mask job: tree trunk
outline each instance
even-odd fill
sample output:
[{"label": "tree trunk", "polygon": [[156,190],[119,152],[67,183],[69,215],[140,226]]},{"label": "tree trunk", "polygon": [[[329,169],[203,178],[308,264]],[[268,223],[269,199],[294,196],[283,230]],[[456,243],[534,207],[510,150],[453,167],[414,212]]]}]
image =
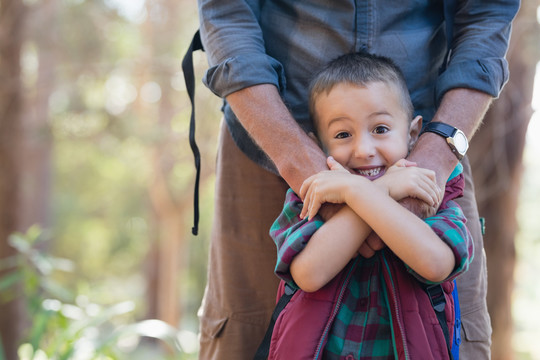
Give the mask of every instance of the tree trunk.
[{"label": "tree trunk", "polygon": [[38,69],[36,83],[31,85],[26,92],[25,102],[25,112],[22,124],[23,136],[21,150],[21,158],[25,160],[22,164],[20,222],[19,228],[24,232],[32,225],[37,224],[44,228],[48,228],[50,224],[49,216],[52,162],[51,158],[52,138],[49,123],[49,99],[55,84],[55,68],[57,63],[56,48],[56,35],[55,28],[57,13],[57,0],[44,0],[34,7],[32,12],[28,14],[28,24],[32,24],[31,28],[27,29],[28,36],[37,47]]},{"label": "tree trunk", "polygon": [[148,315],[160,319],[178,328],[182,313],[182,289],[181,282],[186,270],[187,233],[184,221],[186,209],[191,209],[191,190],[180,191],[173,186],[174,177],[172,176],[174,168],[180,161],[178,154],[179,138],[171,128],[171,123],[178,110],[175,101],[175,95],[170,85],[170,80],[179,67],[174,66],[164,66],[161,62],[171,54],[171,37],[166,35],[179,33],[179,23],[177,15],[182,7],[178,2],[162,0],[147,4],[148,12],[161,15],[155,18],[149,17],[143,30],[152,61],[147,67],[146,79],[153,79],[161,87],[161,99],[156,110],[148,119],[155,119],[152,128],[158,129],[159,139],[150,151],[150,158],[153,177],[150,181],[148,192],[154,214],[154,222],[156,236],[151,255],[148,275],[151,280],[148,287],[152,289],[148,294],[150,307]]},{"label": "tree trunk", "polygon": [[470,155],[475,183],[480,216],[486,218],[486,233],[484,238],[488,270],[488,292],[487,301],[493,327],[492,346],[492,360],[513,359],[512,341],[513,325],[511,308],[514,270],[516,255],[514,241],[517,228],[516,214],[523,167],[523,154],[527,127],[532,114],[531,102],[534,74],[538,57],[527,51],[528,45],[538,34],[538,25],[535,17],[538,1],[522,2],[522,7],[515,22],[508,57],[511,77],[499,99],[495,101],[484,119],[484,124],[472,142]]},{"label": "tree trunk", "polygon": [[[20,60],[25,9],[21,0],[0,0],[0,260],[14,254],[14,249],[10,247],[7,241],[10,234],[17,230],[18,221],[17,217],[20,173],[18,166],[18,145],[20,141],[20,129],[22,92]],[[17,346],[21,335],[21,330],[19,321],[21,308],[20,296],[8,302],[3,302],[0,298],[0,331],[1,339],[7,359],[16,359]]]}]

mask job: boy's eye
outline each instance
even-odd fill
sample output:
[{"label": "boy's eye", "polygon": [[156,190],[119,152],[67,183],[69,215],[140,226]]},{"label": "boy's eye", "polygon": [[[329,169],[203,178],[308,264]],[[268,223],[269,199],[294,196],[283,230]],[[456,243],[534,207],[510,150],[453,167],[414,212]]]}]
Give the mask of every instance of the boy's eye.
[{"label": "boy's eye", "polygon": [[335,138],[340,139],[346,138],[350,136],[351,135],[347,132],[339,132],[335,137]]},{"label": "boy's eye", "polygon": [[383,134],[389,131],[389,129],[385,126],[378,126],[372,131],[376,134]]}]

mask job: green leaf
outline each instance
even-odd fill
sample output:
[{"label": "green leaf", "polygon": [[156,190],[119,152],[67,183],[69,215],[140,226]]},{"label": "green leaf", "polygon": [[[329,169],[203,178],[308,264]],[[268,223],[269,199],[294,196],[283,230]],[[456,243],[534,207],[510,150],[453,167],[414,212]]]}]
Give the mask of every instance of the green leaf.
[{"label": "green leaf", "polygon": [[36,314],[34,314],[31,332],[29,337],[31,345],[35,348],[39,348],[42,337],[46,334],[47,330],[47,326],[51,317],[53,313],[48,311],[40,311]]},{"label": "green leaf", "polygon": [[22,272],[17,270],[18,271],[14,271],[7,274],[1,278],[0,279],[0,292],[4,291],[8,289],[21,280],[23,276]]},{"label": "green leaf", "polygon": [[16,249],[19,253],[26,254],[30,251],[31,247],[31,245],[27,239],[22,234],[18,233],[13,233],[15,234],[10,235],[8,241],[10,245]]},{"label": "green leaf", "polygon": [[29,240],[31,244],[34,244],[39,241],[39,239],[43,232],[42,228],[37,224],[35,224],[28,228],[28,229],[25,234],[27,239]]},{"label": "green leaf", "polygon": [[67,302],[73,300],[73,292],[68,289],[50,278],[42,278],[41,285],[46,292],[53,297],[60,300]]}]

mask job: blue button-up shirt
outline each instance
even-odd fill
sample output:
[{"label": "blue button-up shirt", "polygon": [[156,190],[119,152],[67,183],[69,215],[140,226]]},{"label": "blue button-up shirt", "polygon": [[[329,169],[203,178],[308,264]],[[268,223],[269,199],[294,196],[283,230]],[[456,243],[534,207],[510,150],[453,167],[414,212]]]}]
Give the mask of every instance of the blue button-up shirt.
[{"label": "blue button-up shirt", "polygon": [[[423,116],[426,122],[430,121],[443,94],[452,88],[468,88],[478,90],[497,97],[508,77],[508,67],[505,59],[512,21],[519,7],[519,0],[494,1],[488,0],[463,1],[423,0],[368,1],[340,0],[199,0],[199,9],[202,39],[210,66],[204,78],[205,84],[218,96],[225,97],[235,91],[258,84],[275,84],[295,119],[307,131],[313,131],[308,111],[308,85],[312,74],[329,61],[345,53],[363,50],[393,59],[404,73],[416,113]],[[252,142],[225,101],[224,115],[233,137],[241,149],[256,162],[271,169],[273,165]],[[450,37],[447,31],[447,22],[452,24]],[[451,38],[451,45],[447,46],[447,37]]]}]

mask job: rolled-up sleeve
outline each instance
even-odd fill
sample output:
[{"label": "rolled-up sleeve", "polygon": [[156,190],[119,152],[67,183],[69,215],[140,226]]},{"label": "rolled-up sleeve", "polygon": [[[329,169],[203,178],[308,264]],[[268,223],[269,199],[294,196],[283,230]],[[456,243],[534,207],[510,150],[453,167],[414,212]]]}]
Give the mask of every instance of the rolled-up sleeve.
[{"label": "rolled-up sleeve", "polygon": [[505,58],[511,33],[511,23],[519,8],[519,0],[495,1],[484,0],[486,1],[457,1],[453,32],[452,50],[448,66],[438,79],[436,91],[437,101],[440,101],[446,92],[454,88],[467,88],[481,91],[494,97],[498,96],[509,76],[508,64]]},{"label": "rolled-up sleeve", "polygon": [[292,286],[296,287],[294,282],[290,273],[290,266],[295,256],[302,251],[315,231],[323,225],[323,221],[318,215],[311,219],[302,219],[299,217],[302,207],[302,202],[298,196],[289,188],[287,194],[283,210],[270,229],[270,235],[276,244],[277,250],[277,261],[275,271],[277,276],[288,283]]},{"label": "rolled-up sleeve", "polygon": [[206,0],[199,0],[199,9],[201,38],[210,66],[202,80],[210,90],[220,97],[225,97],[234,92],[250,86],[261,84],[274,84],[281,92],[285,86],[285,79],[283,67],[278,61],[266,54],[264,41],[261,29],[258,22],[259,1],[249,1],[232,0],[228,1]]}]

